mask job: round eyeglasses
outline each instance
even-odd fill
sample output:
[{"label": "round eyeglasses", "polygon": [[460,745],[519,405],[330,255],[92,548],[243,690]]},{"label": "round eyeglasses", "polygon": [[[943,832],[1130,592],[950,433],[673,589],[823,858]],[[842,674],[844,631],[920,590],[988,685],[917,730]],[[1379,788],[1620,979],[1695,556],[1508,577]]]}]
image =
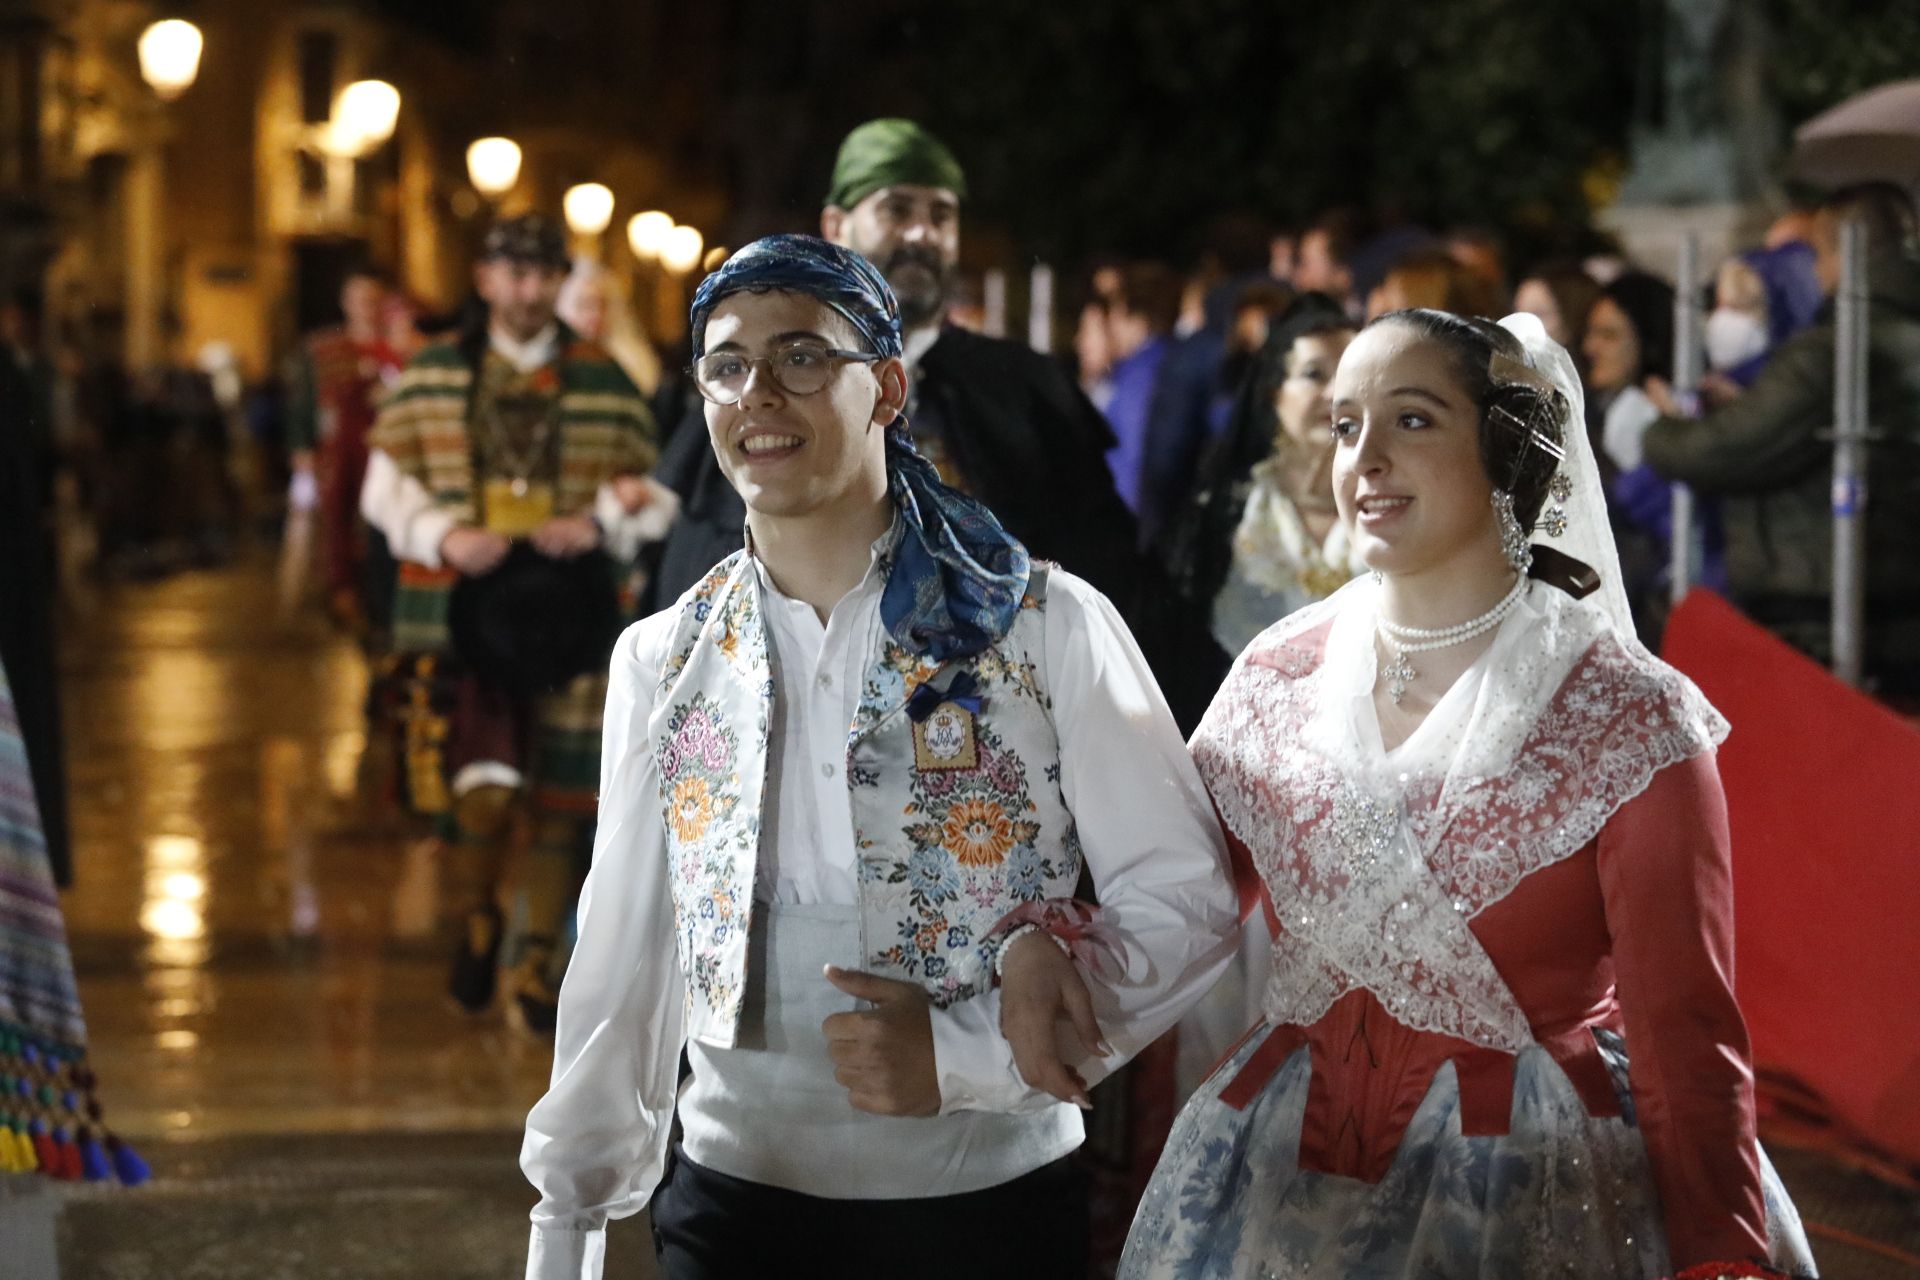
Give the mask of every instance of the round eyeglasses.
[{"label": "round eyeglasses", "polygon": [[789,395],[804,396],[815,394],[825,387],[837,362],[850,361],[872,364],[883,358],[876,354],[831,348],[807,342],[779,346],[764,356],[752,357],[740,352],[714,352],[701,357],[688,370],[704,399],[721,406],[737,405],[744,394],[755,366],[764,362],[773,381]]}]

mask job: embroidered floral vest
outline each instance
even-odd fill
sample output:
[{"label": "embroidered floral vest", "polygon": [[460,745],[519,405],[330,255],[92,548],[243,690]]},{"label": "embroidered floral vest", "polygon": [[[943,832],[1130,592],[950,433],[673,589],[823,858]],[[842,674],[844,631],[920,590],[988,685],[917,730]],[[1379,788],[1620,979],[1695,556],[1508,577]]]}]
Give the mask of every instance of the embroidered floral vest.
[{"label": "embroidered floral vest", "polygon": [[[940,1008],[973,996],[993,982],[986,932],[1021,901],[1072,895],[1082,870],[1081,846],[1060,785],[1059,745],[1042,676],[1046,568],[1036,564],[1022,608],[1006,636],[980,655],[943,662],[908,650],[883,633],[849,730],[846,770],[854,822],[862,945],[869,972],[919,983]],[[649,731],[657,753],[679,956],[688,982],[688,1035],[724,1048],[733,1045],[747,974],[747,950],[775,692],[757,576],[745,551],[730,556],[682,599]],[[977,713],[942,714],[940,692],[979,699]]]}]

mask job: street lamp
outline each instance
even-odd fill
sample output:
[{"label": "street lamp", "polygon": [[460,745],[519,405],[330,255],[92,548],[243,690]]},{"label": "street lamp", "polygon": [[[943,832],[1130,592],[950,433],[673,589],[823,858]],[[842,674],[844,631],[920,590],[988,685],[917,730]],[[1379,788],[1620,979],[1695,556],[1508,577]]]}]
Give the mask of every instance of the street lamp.
[{"label": "street lamp", "polygon": [[[125,279],[126,359],[132,368],[144,370],[159,364],[165,356],[162,319],[166,306],[165,121],[162,112],[143,112],[148,127],[139,131],[124,183],[121,205],[125,221],[126,265]],[[167,19],[149,25],[136,42],[141,75],[159,100],[167,103],[179,97],[196,79],[205,41],[198,27],[182,19]]]},{"label": "street lamp", "polygon": [[629,244],[635,256],[643,260],[655,259],[660,255],[668,235],[674,227],[673,219],[662,211],[647,211],[635,215],[629,221],[627,229]]},{"label": "street lamp", "polygon": [[517,181],[521,165],[521,148],[505,137],[488,137],[476,140],[468,147],[467,160],[469,176],[473,186],[488,198],[496,198],[510,191]]},{"label": "street lamp", "polygon": [[677,224],[668,232],[660,251],[661,262],[671,271],[682,274],[692,271],[701,260],[704,243],[701,233],[693,227]]},{"label": "street lamp", "polygon": [[380,80],[359,80],[344,87],[336,97],[328,120],[309,127],[304,144],[323,158],[327,171],[326,188],[329,217],[342,222],[353,215],[356,181],[355,162],[387,142],[395,132],[401,97],[392,85]]},{"label": "street lamp", "polygon": [[171,101],[180,96],[196,79],[204,43],[202,33],[193,23],[180,19],[168,19],[153,23],[145,29],[138,41],[138,56],[143,78],[163,101]]},{"label": "street lamp", "polygon": [[363,154],[385,143],[394,134],[401,101],[398,91],[389,83],[378,80],[360,80],[347,85],[339,94],[334,107],[332,124],[336,135],[335,144],[351,154]]},{"label": "street lamp", "polygon": [[600,183],[584,183],[568,188],[563,197],[563,210],[567,224],[576,236],[587,238],[595,237],[605,231],[611,221],[615,200],[612,190]]}]

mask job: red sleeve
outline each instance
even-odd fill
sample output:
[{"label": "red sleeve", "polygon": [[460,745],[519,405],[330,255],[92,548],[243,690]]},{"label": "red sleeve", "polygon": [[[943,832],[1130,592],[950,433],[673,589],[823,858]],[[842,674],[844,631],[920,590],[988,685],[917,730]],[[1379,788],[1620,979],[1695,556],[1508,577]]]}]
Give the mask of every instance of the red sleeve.
[{"label": "red sleeve", "polygon": [[[1248,919],[1257,905],[1263,912],[1271,936],[1279,936],[1279,921],[1247,847],[1222,820],[1221,827],[1229,851],[1231,868],[1239,904],[1239,917],[1242,924]],[[1220,818],[1216,807],[1216,819]]]},{"label": "red sleeve", "polygon": [[1759,1171],[1749,1040],[1733,991],[1733,912],[1726,802],[1711,752],[1658,771],[1647,790],[1612,816],[1599,837],[1598,867],[1631,1066],[1632,1093],[1664,1213],[1672,1264],[1676,1271],[1703,1261],[1766,1257],[1766,1226]]}]

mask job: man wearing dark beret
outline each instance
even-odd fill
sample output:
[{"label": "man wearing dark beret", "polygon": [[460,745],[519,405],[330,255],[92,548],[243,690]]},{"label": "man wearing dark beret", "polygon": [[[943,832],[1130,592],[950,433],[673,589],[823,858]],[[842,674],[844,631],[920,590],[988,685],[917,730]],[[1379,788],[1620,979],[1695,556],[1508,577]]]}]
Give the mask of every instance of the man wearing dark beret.
[{"label": "man wearing dark beret", "polygon": [[[967,185],[958,161],[944,145],[914,121],[890,118],[869,121],[848,134],[838,153],[820,221],[821,236],[868,258],[886,277],[899,299],[914,400],[907,410],[915,445],[948,482],[982,501],[1036,556],[1056,560],[1109,595],[1131,620],[1141,575],[1134,519],[1115,490],[1104,455],[1113,440],[1109,426],[1060,366],[1017,342],[983,336],[944,323],[960,247],[961,209]],[[685,499],[680,525],[668,539],[656,581],[655,603],[666,603],[739,545],[743,508],[721,476],[699,432],[676,432],[657,475]]]},{"label": "man wearing dark beret", "polygon": [[[1082,1141],[1086,1087],[1156,1037],[1217,978],[1234,943],[1235,900],[1213,811],[1139,650],[1105,598],[1071,571],[1037,561],[979,502],[947,485],[911,440],[901,307],[881,274],[860,255],[812,236],[772,236],[747,246],[701,284],[692,309],[693,376],[705,407],[701,438],[746,508],[747,543],[615,645],[607,703],[598,837],[561,1004],[551,1089],[529,1115],[521,1165],[542,1195],[533,1213],[529,1280],[600,1280],[607,1220],[647,1209],[669,1280],[789,1275],[934,1280],[1086,1275],[1088,1222],[1081,1174],[1066,1158]],[[1100,907],[1072,899],[1084,872]]]},{"label": "man wearing dark beret", "polygon": [[[537,646],[564,633],[571,679],[552,673],[547,689],[512,688],[456,628],[455,593],[464,580],[497,600],[549,594],[556,579],[613,587],[606,553],[632,556],[648,491],[641,478],[656,459],[651,414],[617,362],[556,320],[555,303],[569,264],[564,232],[549,218],[528,214],[503,220],[488,230],[474,278],[486,315],[456,339],[427,347],[408,365],[379,409],[360,506],[401,562],[393,614],[393,648],[406,669],[458,683],[450,722],[428,731],[423,716],[410,721],[404,774],[412,807],[423,813],[451,815],[463,843],[478,848],[485,862],[483,897],[473,911],[450,986],[457,1001],[477,1012],[491,1005],[503,927],[496,895],[511,831],[523,814],[531,817],[531,850],[523,877],[529,922],[510,1007],[534,1031],[550,1032],[557,993],[550,969],[567,904],[575,852],[593,821],[605,639],[589,669],[576,659],[580,628],[548,618],[481,617],[478,629],[498,648],[530,656],[504,629]],[[550,661],[508,664],[558,671]],[[589,557],[604,573],[582,571]]]}]

